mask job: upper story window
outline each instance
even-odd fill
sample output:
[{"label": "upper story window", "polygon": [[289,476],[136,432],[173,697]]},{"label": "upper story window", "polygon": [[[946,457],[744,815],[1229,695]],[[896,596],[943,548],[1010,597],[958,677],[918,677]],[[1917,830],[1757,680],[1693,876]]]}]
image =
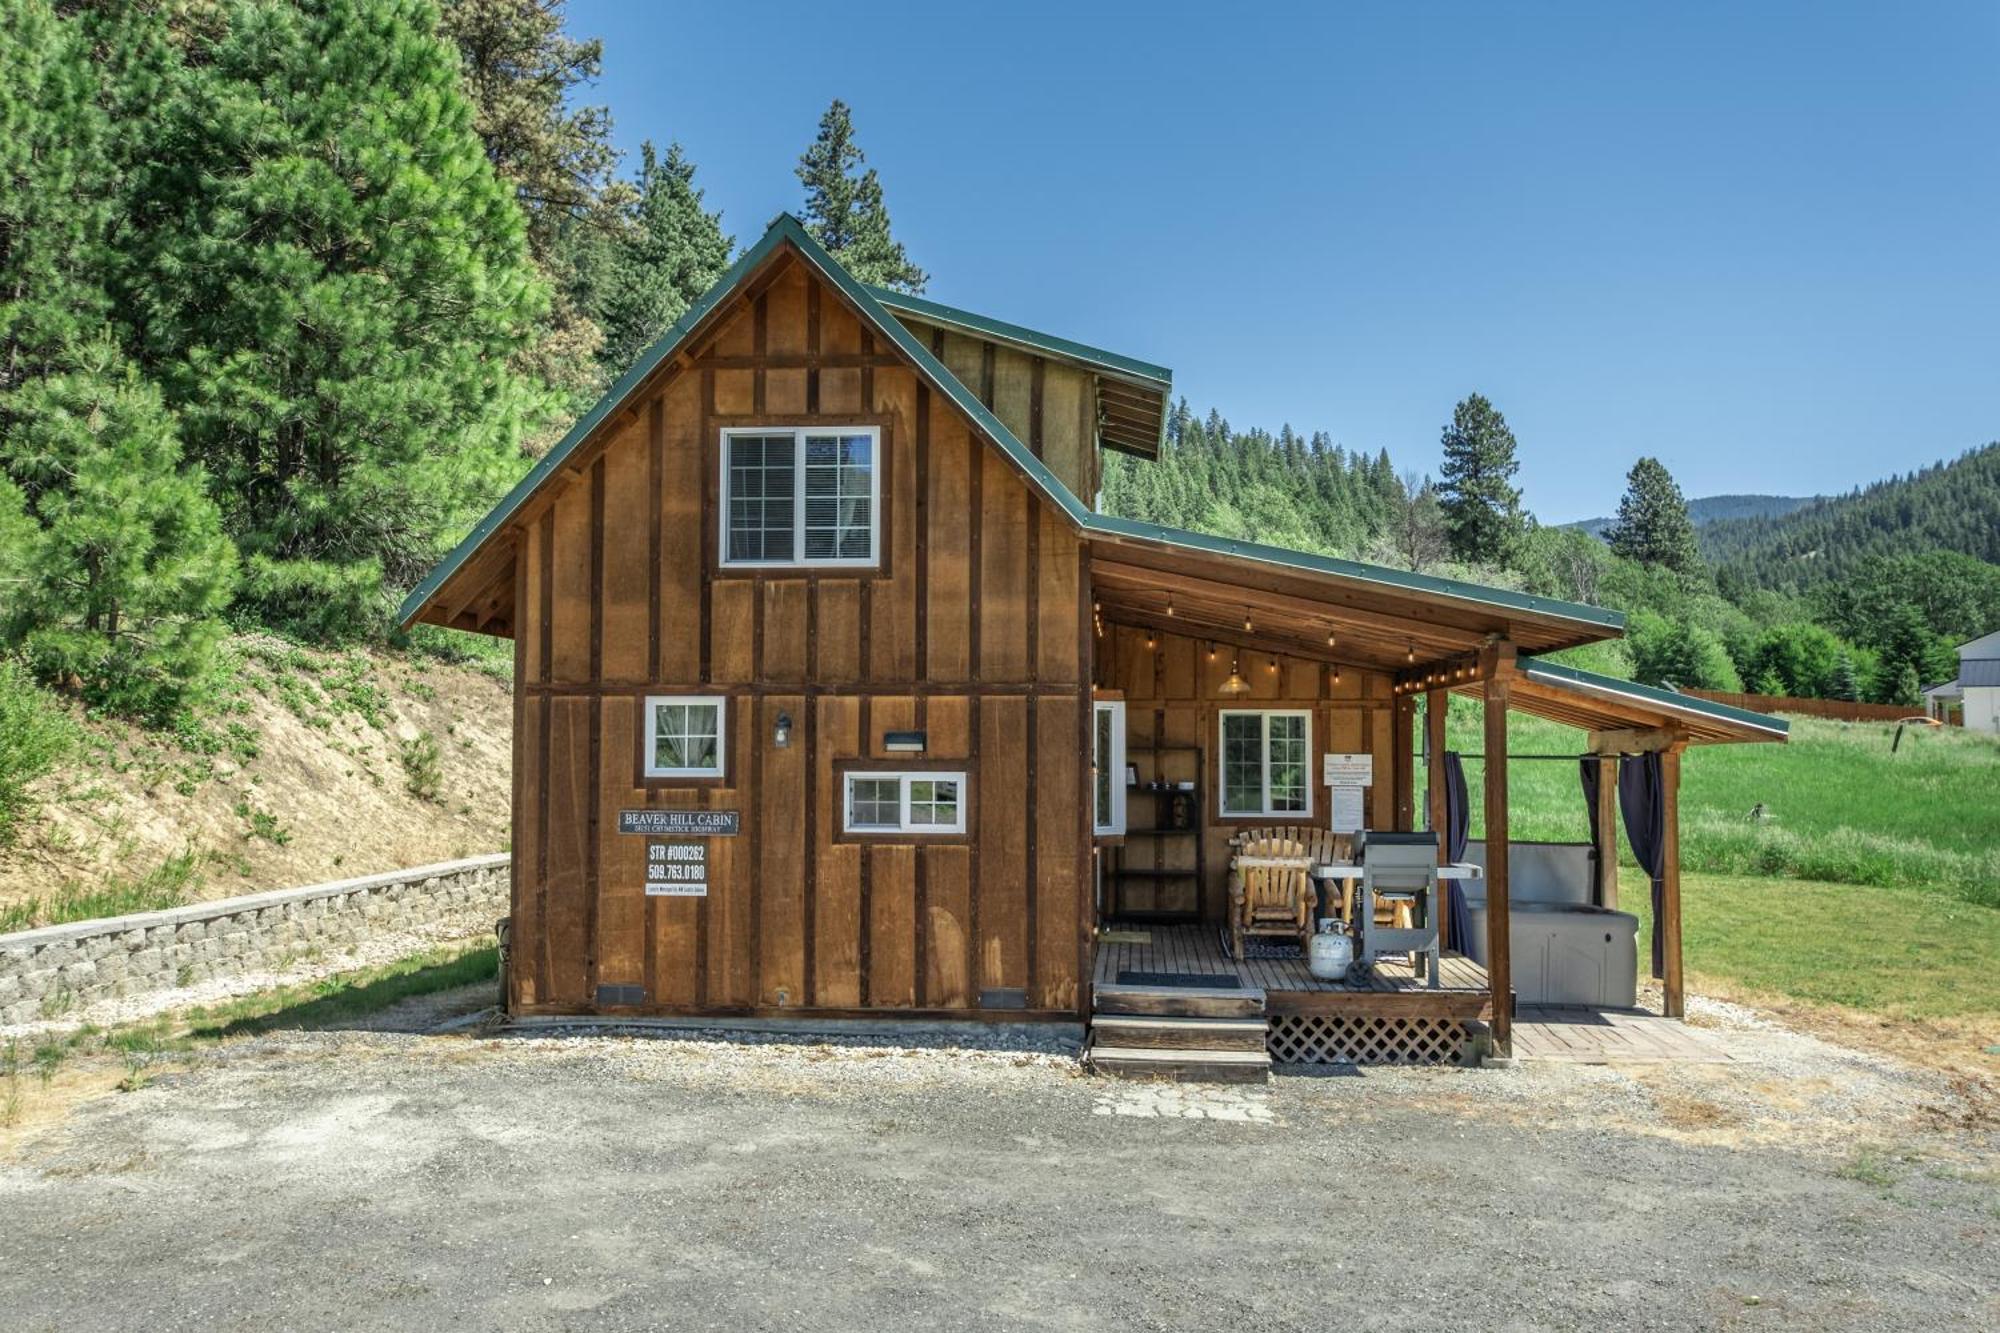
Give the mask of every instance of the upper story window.
[{"label": "upper story window", "polygon": [[1225,710],[1220,713],[1220,778],[1221,810],[1224,815],[1309,815],[1311,808],[1309,773],[1311,757],[1311,716],[1307,710],[1238,711]]},{"label": "upper story window", "polygon": [[783,428],[728,429],[723,435],[721,563],[730,566],[869,566],[877,563],[880,500],[879,427]]}]

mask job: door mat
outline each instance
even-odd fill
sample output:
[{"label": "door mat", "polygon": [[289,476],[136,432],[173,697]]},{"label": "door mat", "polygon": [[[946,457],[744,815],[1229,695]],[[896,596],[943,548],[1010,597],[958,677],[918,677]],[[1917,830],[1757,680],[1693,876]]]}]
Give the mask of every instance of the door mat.
[{"label": "door mat", "polygon": [[1112,944],[1149,944],[1151,940],[1151,931],[1132,929],[1107,929],[1099,936],[1100,942]]},{"label": "door mat", "polygon": [[1121,985],[1192,988],[1241,989],[1240,978],[1230,974],[1140,971],[1127,970],[1118,972],[1117,981]]}]

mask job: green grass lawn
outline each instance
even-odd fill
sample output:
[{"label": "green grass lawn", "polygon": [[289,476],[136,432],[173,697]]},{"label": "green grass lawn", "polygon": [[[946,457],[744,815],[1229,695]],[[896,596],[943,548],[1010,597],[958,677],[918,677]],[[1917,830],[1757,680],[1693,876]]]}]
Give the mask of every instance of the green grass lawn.
[{"label": "green grass lawn", "polygon": [[[1848,724],[1793,718],[1789,743],[1692,747],[1683,760],[1681,819],[1683,868],[1688,872],[1772,876],[1844,884],[1927,889],[1992,909],[2000,909],[2000,739],[1949,729],[1910,728],[1893,754],[1894,724]],[[1512,834],[1522,840],[1587,841],[1587,823],[1576,764],[1515,759],[1510,766]],[[1580,731],[1516,713],[1510,717],[1510,753],[1571,754],[1582,748]],[[1478,703],[1454,699],[1448,734],[1453,747],[1470,754],[1482,749]],[[1476,837],[1483,821],[1478,791],[1484,774],[1479,761],[1466,761]],[[1761,802],[1767,817],[1755,822],[1749,812]]]},{"label": "green grass lawn", "polygon": [[[1949,729],[1909,728],[1893,753],[1895,726],[1793,719],[1789,743],[1693,747],[1683,759],[1682,818],[1685,951],[1689,973],[1763,992],[1905,1018],[1984,1018],[2000,1013],[2000,739]],[[1575,762],[1521,759],[1524,754],[1575,754],[1585,742],[1577,730],[1514,713],[1510,718],[1511,832],[1519,840],[1586,841],[1589,831]],[[1649,896],[1621,832],[1621,907],[1640,916],[1642,973],[1650,950]],[[1454,699],[1448,733],[1452,746],[1469,755],[1483,748],[1478,702]],[[1475,838],[1482,832],[1481,761],[1466,759]],[[1748,813],[1761,802],[1769,817],[1753,822]]]},{"label": "green grass lawn", "polygon": [[[1993,978],[2000,961],[2000,912],[1936,893],[1755,876],[1692,874],[1683,878],[1684,946],[1687,970],[1698,978],[1720,978],[1746,990],[1774,993],[1817,1004],[1836,1004],[1903,1019],[2000,1017],[2000,987]],[[1640,917],[1639,959],[1643,976],[1650,957],[1651,917],[1647,881],[1630,867],[1620,876],[1620,908]]]}]

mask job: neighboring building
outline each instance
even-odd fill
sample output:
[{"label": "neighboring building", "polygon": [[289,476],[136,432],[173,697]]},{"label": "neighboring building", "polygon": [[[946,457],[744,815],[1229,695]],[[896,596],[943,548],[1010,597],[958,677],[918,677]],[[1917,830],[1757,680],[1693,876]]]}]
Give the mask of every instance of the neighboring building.
[{"label": "neighboring building", "polygon": [[[1100,923],[1115,915],[1220,921],[1231,834],[1263,824],[1327,825],[1326,756],[1373,765],[1364,805],[1348,787],[1339,808],[1377,829],[1413,829],[1416,698],[1480,692],[1597,732],[1605,745],[1661,752],[1670,793],[1685,744],[1784,737],[1782,722],[1538,662],[1531,655],[1620,635],[1617,612],[1110,517],[1093,511],[1104,448],[1157,457],[1172,390],[1165,368],[858,282],[784,215],[410,595],[401,618],[512,638],[516,644],[512,913],[506,992],[513,1013],[1042,1019],[1075,1022],[1090,1013]],[[1506,915],[1505,780],[1487,791],[1489,890]],[[1664,874],[1670,1010],[1679,1003],[1678,861]],[[1399,1024],[1440,999],[1427,990],[1388,1016]],[[1490,996],[1509,997],[1502,931]],[[1382,1006],[1364,986],[1334,1003]],[[1504,749],[1506,706],[1487,740]],[[1480,972],[1468,1016],[1490,995]]]},{"label": "neighboring building", "polygon": [[2000,732],[2000,630],[1961,645],[1957,648],[1960,664],[1957,679],[1924,690],[1927,709],[1931,716],[1945,720],[1958,713],[1963,727],[1987,733]]}]

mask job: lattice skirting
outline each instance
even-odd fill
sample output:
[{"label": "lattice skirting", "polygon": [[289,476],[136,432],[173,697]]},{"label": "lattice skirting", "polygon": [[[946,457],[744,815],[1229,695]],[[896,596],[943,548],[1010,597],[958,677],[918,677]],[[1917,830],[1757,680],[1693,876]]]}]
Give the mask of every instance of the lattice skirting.
[{"label": "lattice skirting", "polygon": [[1465,1020],[1446,1016],[1390,1017],[1359,1015],[1277,1015],[1269,1018],[1267,1045],[1274,1064],[1436,1064],[1461,1062],[1469,1033]]}]

